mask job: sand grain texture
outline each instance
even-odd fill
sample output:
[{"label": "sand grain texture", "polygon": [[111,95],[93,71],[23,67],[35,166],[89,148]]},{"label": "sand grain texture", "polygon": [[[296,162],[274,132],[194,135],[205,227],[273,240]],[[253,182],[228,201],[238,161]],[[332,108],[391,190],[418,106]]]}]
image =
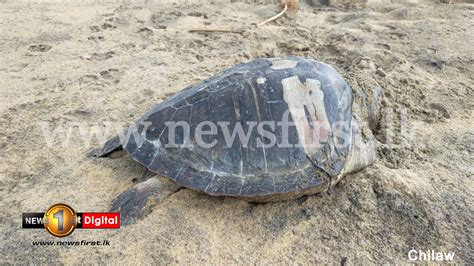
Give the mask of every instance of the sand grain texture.
[{"label": "sand grain texture", "polygon": [[[474,6],[464,4],[374,4],[328,7],[301,4],[296,15],[288,14],[260,28],[251,25],[277,13],[279,6],[240,3],[207,5],[120,5],[27,4],[0,0],[0,158],[1,238],[0,251],[2,263],[28,262],[191,263],[370,263],[407,262],[407,252],[412,248],[456,253],[456,263],[473,264],[473,187],[474,118],[473,114],[474,32]],[[348,176],[329,193],[280,203],[254,204],[229,198],[212,197],[186,189],[178,191],[153,208],[150,214],[135,224],[119,230],[79,230],[67,239],[111,240],[111,247],[37,247],[30,244],[34,240],[57,240],[43,231],[21,229],[20,213],[42,211],[55,202],[66,202],[79,211],[107,211],[116,196],[147,175],[146,171],[128,157],[93,160],[84,156],[97,142],[87,145],[76,135],[66,145],[57,139],[50,148],[46,143],[40,124],[82,123],[94,125],[112,121],[125,126],[168,96],[225,68],[258,57],[271,57],[285,55],[307,56],[332,64],[344,75],[355,90],[378,82],[385,90],[384,108],[406,114],[412,129],[412,136],[403,135],[395,141],[405,144],[394,147],[387,144],[389,137],[385,134],[390,126],[397,128],[398,124],[382,124],[378,134],[380,145],[377,162],[362,172]],[[188,29],[223,26],[245,31],[244,35],[229,33],[189,33]]]}]

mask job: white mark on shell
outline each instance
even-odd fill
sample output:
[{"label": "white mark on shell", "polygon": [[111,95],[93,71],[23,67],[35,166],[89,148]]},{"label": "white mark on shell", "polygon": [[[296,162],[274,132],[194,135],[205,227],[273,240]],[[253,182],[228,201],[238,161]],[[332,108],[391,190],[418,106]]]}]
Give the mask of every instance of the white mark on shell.
[{"label": "white mark on shell", "polygon": [[270,67],[274,70],[276,70],[292,68],[296,67],[298,62],[293,60],[283,59],[280,59],[272,61],[272,66]]},{"label": "white mark on shell", "polygon": [[[317,153],[321,147],[321,143],[327,142],[330,126],[324,104],[324,93],[321,89],[321,85],[319,80],[311,79],[306,79],[305,84],[302,84],[297,75],[282,80],[284,99],[287,103],[300,140],[298,144],[302,145],[307,155],[313,155]],[[310,116],[307,117],[306,110]]]},{"label": "white mark on shell", "polygon": [[261,85],[265,83],[266,82],[266,78],[264,77],[260,77],[256,79],[257,83],[257,84]]}]

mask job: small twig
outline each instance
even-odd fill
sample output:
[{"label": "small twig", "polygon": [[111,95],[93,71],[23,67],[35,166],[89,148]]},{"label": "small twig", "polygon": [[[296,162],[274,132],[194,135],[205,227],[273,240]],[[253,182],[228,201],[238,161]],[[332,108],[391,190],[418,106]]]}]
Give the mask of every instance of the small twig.
[{"label": "small twig", "polygon": [[284,8],[281,12],[274,16],[264,21],[257,24],[257,28],[258,27],[264,26],[263,25],[268,23],[277,19],[281,16],[287,11],[288,7],[288,6],[289,5],[285,4]]},{"label": "small twig", "polygon": [[234,30],[226,29],[219,29],[213,28],[215,29],[207,28],[203,28],[201,29],[191,29],[187,31],[190,32],[195,32],[199,33],[214,32],[233,33],[242,34],[245,32],[243,31]]}]

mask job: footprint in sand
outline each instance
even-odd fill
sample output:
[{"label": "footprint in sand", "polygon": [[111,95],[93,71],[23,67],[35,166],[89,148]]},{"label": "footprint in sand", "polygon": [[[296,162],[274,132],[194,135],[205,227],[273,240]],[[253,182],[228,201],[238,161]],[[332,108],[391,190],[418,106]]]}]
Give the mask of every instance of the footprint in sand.
[{"label": "footprint in sand", "polygon": [[112,58],[115,54],[115,52],[113,51],[107,51],[109,52],[101,53],[94,53],[83,55],[81,57],[82,59],[87,60],[101,61],[106,60]]},{"label": "footprint in sand", "polygon": [[35,52],[45,52],[49,51],[52,47],[52,46],[44,44],[31,44],[30,46],[29,44],[28,50]]}]

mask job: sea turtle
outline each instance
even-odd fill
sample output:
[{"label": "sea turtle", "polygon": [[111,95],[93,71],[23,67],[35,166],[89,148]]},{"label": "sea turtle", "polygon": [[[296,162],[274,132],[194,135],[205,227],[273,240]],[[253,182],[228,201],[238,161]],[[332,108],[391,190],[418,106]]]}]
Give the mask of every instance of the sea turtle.
[{"label": "sea turtle", "polygon": [[[376,124],[382,91],[380,87],[376,87],[360,97],[361,101],[354,101],[356,95],[341,75],[330,65],[310,59],[298,57],[262,58],[235,66],[211,77],[196,85],[190,86],[156,106],[130,126],[128,131],[107,141],[102,148],[92,151],[91,156],[104,157],[122,148],[136,161],[159,176],[138,184],[121,194],[112,205],[112,209],[122,212],[122,224],[128,224],[143,215],[150,199],[158,200],[182,186],[216,196],[229,196],[257,202],[291,199],[323,191],[337,183],[343,175],[362,169],[375,160],[375,140],[369,128]],[[163,175],[175,182],[163,182]]]}]

